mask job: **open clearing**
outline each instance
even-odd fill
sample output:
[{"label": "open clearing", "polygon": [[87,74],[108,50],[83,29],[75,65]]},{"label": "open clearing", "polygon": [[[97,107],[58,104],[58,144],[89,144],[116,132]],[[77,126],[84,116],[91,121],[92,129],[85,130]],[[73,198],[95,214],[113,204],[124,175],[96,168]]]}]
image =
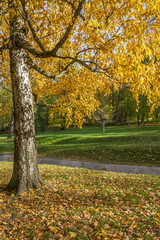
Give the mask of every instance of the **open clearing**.
[{"label": "open clearing", "polygon": [[[36,135],[36,140],[39,157],[44,157],[57,158],[81,161],[86,161],[103,163],[110,164],[122,164],[139,165],[156,166],[160,166],[160,126],[149,126],[137,127],[133,126],[129,127],[123,126],[125,127],[106,127],[106,133],[104,134],[102,133],[102,129],[98,127],[85,127],[82,129],[56,130],[48,132],[40,133]],[[0,154],[13,154],[13,139],[6,139],[6,135],[0,135]]]}]

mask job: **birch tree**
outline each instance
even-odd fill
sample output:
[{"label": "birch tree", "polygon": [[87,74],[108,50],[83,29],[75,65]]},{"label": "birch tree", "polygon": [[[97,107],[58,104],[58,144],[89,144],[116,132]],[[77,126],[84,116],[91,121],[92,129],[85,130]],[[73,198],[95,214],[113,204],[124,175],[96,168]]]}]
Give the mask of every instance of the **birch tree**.
[{"label": "birch tree", "polygon": [[[81,126],[84,120],[84,116],[90,117],[95,108],[98,107],[98,102],[95,97],[96,91],[109,93],[111,84],[117,90],[120,84],[126,84],[131,86],[134,96],[137,101],[139,92],[148,96],[148,100],[154,108],[159,101],[160,93],[159,64],[159,46],[160,42],[159,29],[160,29],[159,14],[160,0],[47,0],[0,0],[0,36],[1,70],[0,75],[1,83],[11,87],[12,86],[14,110],[14,130],[15,134],[14,151],[14,161],[13,174],[7,189],[16,191],[18,195],[30,188],[36,188],[40,186],[42,182],[38,169],[37,158],[37,153],[35,141],[34,117],[32,93],[50,94],[57,95],[56,104],[56,108],[65,115],[69,125],[73,120],[75,124]],[[150,58],[146,65],[142,63],[145,57]]]}]

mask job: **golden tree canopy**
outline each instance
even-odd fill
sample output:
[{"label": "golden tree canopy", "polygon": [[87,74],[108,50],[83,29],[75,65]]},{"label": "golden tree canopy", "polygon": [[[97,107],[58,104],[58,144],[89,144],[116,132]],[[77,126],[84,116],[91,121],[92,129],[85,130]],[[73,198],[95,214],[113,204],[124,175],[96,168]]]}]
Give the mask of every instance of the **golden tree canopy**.
[{"label": "golden tree canopy", "polygon": [[9,16],[25,20],[28,31],[27,41],[21,42],[22,46],[28,51],[32,62],[31,67],[31,79],[34,93],[42,95],[48,95],[52,94],[58,96],[55,103],[55,109],[67,114],[69,124],[74,117],[75,124],[79,125],[83,124],[84,116],[90,116],[96,107],[98,107],[98,102],[95,97],[97,90],[109,93],[111,84],[116,88],[124,84],[130,85],[134,96],[137,100],[139,93],[147,95],[152,108],[159,104],[160,100],[160,76],[159,72],[160,62],[160,0],[52,0],[7,0],[0,1],[0,30],[1,68],[0,77],[3,84],[10,86],[9,59],[9,55],[5,49],[9,48],[10,30]]}]

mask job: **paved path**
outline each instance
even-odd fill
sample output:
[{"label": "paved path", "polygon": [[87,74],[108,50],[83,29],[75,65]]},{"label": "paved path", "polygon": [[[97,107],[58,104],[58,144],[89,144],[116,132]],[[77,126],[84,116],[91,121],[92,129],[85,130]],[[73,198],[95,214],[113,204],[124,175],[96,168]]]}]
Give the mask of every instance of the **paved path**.
[{"label": "paved path", "polygon": [[[64,160],[52,158],[38,158],[38,163],[41,164],[45,163],[46,164],[51,164],[55,165],[73,167],[82,168],[98,170],[103,170],[113,172],[125,173],[134,174],[143,174],[156,175],[160,175],[160,167],[149,167],[145,166],[129,165],[110,164],[103,164],[91,162],[86,162],[74,161]],[[13,155],[0,155],[0,161],[13,161]]]}]

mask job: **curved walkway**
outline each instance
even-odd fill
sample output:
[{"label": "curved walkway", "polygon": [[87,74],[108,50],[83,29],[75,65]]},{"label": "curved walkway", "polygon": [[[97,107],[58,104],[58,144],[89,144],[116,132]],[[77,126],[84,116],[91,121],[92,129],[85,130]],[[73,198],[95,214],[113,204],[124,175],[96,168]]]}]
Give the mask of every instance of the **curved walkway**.
[{"label": "curved walkway", "polygon": [[[92,162],[85,162],[75,161],[63,160],[55,158],[38,158],[38,163],[41,164],[50,164],[62,166],[73,167],[91,169],[96,170],[100,170],[112,172],[126,173],[131,174],[143,174],[156,175],[160,175],[160,167],[150,167],[146,166],[128,165],[110,164],[104,164]],[[0,155],[0,161],[13,161],[13,155]]]}]

